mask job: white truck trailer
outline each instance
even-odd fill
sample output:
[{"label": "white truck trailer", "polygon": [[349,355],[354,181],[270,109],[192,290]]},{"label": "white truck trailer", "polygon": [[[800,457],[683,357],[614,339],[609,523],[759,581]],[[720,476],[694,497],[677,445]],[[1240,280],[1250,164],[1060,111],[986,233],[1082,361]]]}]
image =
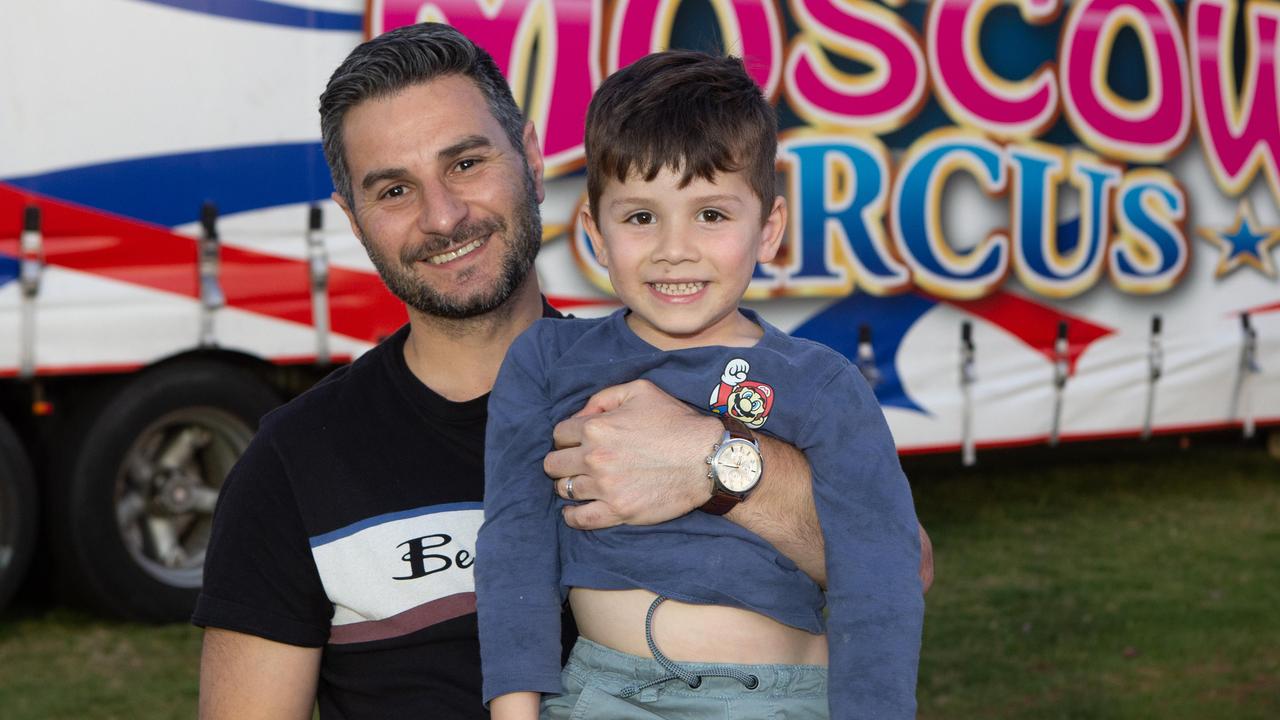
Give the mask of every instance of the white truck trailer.
[{"label": "white truck trailer", "polygon": [[543,138],[551,178],[537,271],[550,302],[580,316],[617,307],[575,219],[584,193],[582,130],[586,103],[603,76],[647,52],[675,45],[740,53],[780,110],[779,186],[792,211],[783,254],[756,272],[748,303],[786,331],[823,341],[857,361],[875,387],[901,452],[956,453],[967,464],[988,448],[1233,428],[1247,435],[1280,422],[1280,41],[1280,3],[1263,1],[1060,0],[787,0],[44,0],[0,5],[0,606],[10,597],[30,562],[39,522],[57,578],[103,611],[143,620],[181,619],[193,603],[219,486],[264,413],[405,322],[334,204],[319,141],[317,99],[331,71],[363,38],[413,21],[447,20],[491,50]]}]

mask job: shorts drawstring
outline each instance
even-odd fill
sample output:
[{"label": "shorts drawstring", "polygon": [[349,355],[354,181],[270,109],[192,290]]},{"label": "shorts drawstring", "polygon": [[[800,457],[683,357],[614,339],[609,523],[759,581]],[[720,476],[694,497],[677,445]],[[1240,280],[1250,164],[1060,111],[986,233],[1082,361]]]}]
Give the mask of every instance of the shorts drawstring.
[{"label": "shorts drawstring", "polygon": [[650,687],[678,679],[683,681],[692,689],[699,688],[704,677],[724,677],[737,680],[748,690],[755,690],[759,684],[758,677],[729,666],[715,665],[698,673],[682,667],[663,654],[654,641],[652,630],[654,615],[658,606],[670,598],[659,596],[654,599],[647,612],[645,623],[645,635],[648,646],[655,660],[669,674],[640,685],[628,685],[621,690],[618,697],[625,698],[631,697]]}]

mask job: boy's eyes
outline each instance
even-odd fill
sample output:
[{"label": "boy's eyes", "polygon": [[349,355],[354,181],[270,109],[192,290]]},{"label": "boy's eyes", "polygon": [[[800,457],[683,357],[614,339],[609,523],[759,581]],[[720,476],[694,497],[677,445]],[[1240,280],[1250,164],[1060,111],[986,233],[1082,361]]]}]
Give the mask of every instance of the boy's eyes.
[{"label": "boy's eyes", "polygon": [[[709,208],[698,211],[696,218],[699,222],[710,223],[717,223],[730,219],[724,213],[718,210]],[[646,211],[637,211],[625,217],[624,222],[637,225],[648,225],[656,222],[656,218],[653,213]]]}]

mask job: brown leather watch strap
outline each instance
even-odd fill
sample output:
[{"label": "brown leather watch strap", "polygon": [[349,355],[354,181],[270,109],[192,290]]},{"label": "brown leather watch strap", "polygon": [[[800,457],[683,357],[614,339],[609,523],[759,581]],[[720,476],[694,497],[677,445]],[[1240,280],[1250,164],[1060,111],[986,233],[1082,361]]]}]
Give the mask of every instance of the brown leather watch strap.
[{"label": "brown leather watch strap", "polygon": [[730,434],[731,438],[747,440],[753,443],[758,442],[755,434],[743,423],[739,420],[726,414],[722,414],[717,416],[719,417],[725,429]]},{"label": "brown leather watch strap", "polygon": [[703,512],[714,515],[721,516],[727,513],[735,507],[743,499],[733,495],[721,494],[713,494],[712,497],[699,509]]}]

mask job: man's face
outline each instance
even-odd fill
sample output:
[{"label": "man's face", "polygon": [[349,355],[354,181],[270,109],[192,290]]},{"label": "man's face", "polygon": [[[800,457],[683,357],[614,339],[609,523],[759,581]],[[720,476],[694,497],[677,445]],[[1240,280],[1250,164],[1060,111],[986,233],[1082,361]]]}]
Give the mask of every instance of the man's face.
[{"label": "man's face", "polygon": [[542,159],[532,124],[525,127],[523,156],[515,151],[476,85],[466,77],[451,75],[409,87],[389,97],[366,100],[347,111],[343,125],[345,153],[353,185],[354,208],[335,194],[385,284],[403,303],[427,315],[457,319],[478,316],[501,306],[527,278],[542,239],[538,205],[542,198]]}]

